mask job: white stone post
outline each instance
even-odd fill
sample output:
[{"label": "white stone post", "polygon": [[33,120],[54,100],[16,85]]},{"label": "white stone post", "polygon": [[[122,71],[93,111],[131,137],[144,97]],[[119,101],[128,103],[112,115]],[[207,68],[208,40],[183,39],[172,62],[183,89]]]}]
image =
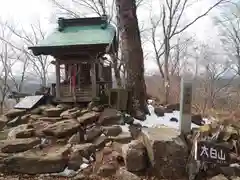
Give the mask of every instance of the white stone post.
[{"label": "white stone post", "polygon": [[191,116],[192,98],[192,81],[184,78],[182,78],[181,81],[181,90],[180,107],[180,127],[179,125],[181,133],[189,133],[191,130]]}]

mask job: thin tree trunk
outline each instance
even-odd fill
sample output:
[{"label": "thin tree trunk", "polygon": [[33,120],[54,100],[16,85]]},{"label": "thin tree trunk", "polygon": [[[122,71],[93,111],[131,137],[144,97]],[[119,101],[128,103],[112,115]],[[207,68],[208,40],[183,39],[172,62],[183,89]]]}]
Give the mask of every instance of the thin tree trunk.
[{"label": "thin tree trunk", "polygon": [[164,71],[165,77],[164,75],[165,95],[165,103],[167,104],[169,103],[170,89],[170,85],[169,70],[169,63],[170,47],[170,43],[168,37],[165,37],[165,41],[164,46],[165,46],[164,61]]},{"label": "thin tree trunk", "polygon": [[[132,93],[133,103],[137,102],[139,110],[143,112],[148,113],[147,103],[147,99],[146,86],[144,76],[144,66],[143,51],[141,45],[140,33],[138,25],[138,21],[136,13],[136,0],[116,0],[116,4],[120,23],[119,22],[119,27],[124,46],[126,47],[122,47],[125,52],[123,52],[125,56],[126,60],[127,82],[127,87]],[[132,112],[137,109],[132,108]]]}]

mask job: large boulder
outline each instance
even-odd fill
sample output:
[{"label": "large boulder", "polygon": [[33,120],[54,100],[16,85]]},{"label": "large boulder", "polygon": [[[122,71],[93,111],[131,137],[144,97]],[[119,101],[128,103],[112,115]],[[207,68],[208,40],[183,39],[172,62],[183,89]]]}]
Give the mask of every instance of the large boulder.
[{"label": "large boulder", "polygon": [[106,136],[117,136],[122,132],[122,128],[119,126],[106,126],[102,127],[103,130],[103,134]]},{"label": "large boulder", "polygon": [[153,168],[157,174],[158,178],[173,179],[180,179],[186,175],[185,169],[187,163],[188,153],[188,148],[185,142],[181,137],[179,132],[175,129],[171,128],[162,127],[160,128],[142,128],[142,134],[140,138],[145,146],[147,150],[148,156]]},{"label": "large boulder", "polygon": [[121,124],[121,116],[120,112],[115,109],[107,108],[101,113],[101,114],[98,121],[99,123],[100,124],[105,126],[112,125]]},{"label": "large boulder", "polygon": [[35,133],[35,129],[31,128],[30,129],[26,128],[28,129],[22,130],[16,133],[16,138],[29,138],[34,137]]},{"label": "large boulder", "polygon": [[177,104],[170,104],[166,105],[166,110],[169,111],[179,111],[180,109],[180,103],[175,103]]},{"label": "large boulder", "polygon": [[44,129],[48,127],[48,126],[52,124],[51,122],[43,121],[37,120],[39,121],[36,121],[31,124],[34,128],[35,130],[35,135],[38,137],[42,137],[46,135],[43,133],[43,131]]},{"label": "large boulder", "polygon": [[59,117],[60,115],[63,111],[63,109],[59,108],[48,108],[44,110],[43,114],[49,117]]},{"label": "large boulder", "polygon": [[24,109],[12,109],[8,111],[5,115],[6,117],[10,119],[13,118],[17,117],[18,116],[23,116],[26,112],[26,110]]},{"label": "large boulder", "polygon": [[55,173],[62,172],[65,168],[67,165],[68,160],[69,148],[67,147],[54,147],[45,150],[41,150],[35,149],[27,151],[22,153],[18,153],[4,159],[4,163],[3,166],[4,170],[10,173],[14,172],[15,173],[32,174],[30,175],[49,173]]},{"label": "large boulder", "polygon": [[33,148],[35,146],[41,143],[41,140],[37,138],[28,138],[24,139],[19,139],[5,140],[1,140],[0,143],[1,151],[4,153],[14,153],[26,151]]},{"label": "large boulder", "polygon": [[81,126],[79,130],[76,134],[74,134],[69,138],[68,143],[69,144],[79,144],[83,142],[84,142],[84,132],[81,128]]},{"label": "large boulder", "polygon": [[123,145],[122,148],[122,153],[125,163],[126,169],[131,172],[136,172],[144,170],[147,166],[147,153],[146,149],[142,143],[141,141],[137,140],[133,140],[131,143]]},{"label": "large boulder", "polygon": [[45,121],[55,123],[60,121],[63,120],[62,117],[41,117],[39,118],[38,119],[38,120],[43,121]]},{"label": "large boulder", "polygon": [[32,115],[28,114],[23,116],[18,116],[13,119],[9,121],[8,120],[7,126],[10,127],[15,127],[22,124],[27,124],[29,122],[30,118],[30,116]]},{"label": "large boulder", "polygon": [[72,135],[77,132],[80,126],[76,120],[71,119],[69,120],[65,120],[52,124],[48,125],[44,130],[43,128],[43,133],[48,136],[54,136],[58,138],[62,138],[71,136]]},{"label": "large boulder", "polygon": [[91,124],[92,124],[98,120],[100,114],[97,112],[92,111],[90,112],[84,113],[83,115],[77,118],[78,122],[83,125],[85,126]]}]

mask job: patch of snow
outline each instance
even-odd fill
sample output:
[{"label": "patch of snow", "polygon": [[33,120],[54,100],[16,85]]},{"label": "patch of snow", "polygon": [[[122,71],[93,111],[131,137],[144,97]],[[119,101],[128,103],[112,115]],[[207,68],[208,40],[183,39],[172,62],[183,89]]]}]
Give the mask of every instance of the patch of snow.
[{"label": "patch of snow", "polygon": [[89,165],[90,164],[83,163],[82,165],[81,163],[80,170],[82,170],[88,167]]},{"label": "patch of snow", "polygon": [[67,168],[69,167],[66,167],[63,172],[57,173],[53,173],[50,175],[55,176],[69,177],[73,177],[76,176],[77,172],[73,170],[69,169]]}]

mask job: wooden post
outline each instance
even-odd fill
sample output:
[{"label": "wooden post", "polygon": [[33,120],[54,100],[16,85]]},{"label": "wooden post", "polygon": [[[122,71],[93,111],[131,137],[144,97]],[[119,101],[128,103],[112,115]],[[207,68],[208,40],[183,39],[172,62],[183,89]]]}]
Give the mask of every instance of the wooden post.
[{"label": "wooden post", "polygon": [[97,95],[97,92],[96,89],[97,91],[96,86],[96,73],[95,69],[96,71],[95,67],[95,63],[93,61],[91,64],[91,71],[90,69],[91,76],[92,90],[92,96],[94,99]]},{"label": "wooden post", "polygon": [[60,99],[60,63],[58,59],[56,59],[56,98],[57,100]]},{"label": "wooden post", "polygon": [[181,93],[180,110],[180,129],[181,133],[189,133],[191,130],[191,114],[192,96],[192,84],[191,80],[187,80],[183,78],[181,80]]}]

